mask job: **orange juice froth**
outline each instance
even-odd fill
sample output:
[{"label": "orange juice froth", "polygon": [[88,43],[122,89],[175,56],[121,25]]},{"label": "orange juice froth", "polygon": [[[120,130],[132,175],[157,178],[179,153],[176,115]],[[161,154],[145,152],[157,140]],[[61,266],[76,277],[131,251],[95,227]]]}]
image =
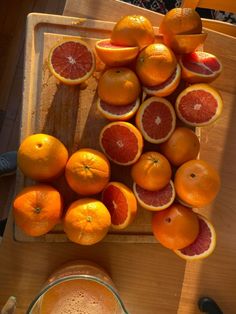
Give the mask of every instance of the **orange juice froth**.
[{"label": "orange juice froth", "polygon": [[40,310],[40,314],[109,314],[121,314],[120,306],[111,291],[103,285],[96,282],[83,279],[73,279],[75,280],[66,281],[59,284],[55,286],[46,293],[43,297],[41,303]]}]

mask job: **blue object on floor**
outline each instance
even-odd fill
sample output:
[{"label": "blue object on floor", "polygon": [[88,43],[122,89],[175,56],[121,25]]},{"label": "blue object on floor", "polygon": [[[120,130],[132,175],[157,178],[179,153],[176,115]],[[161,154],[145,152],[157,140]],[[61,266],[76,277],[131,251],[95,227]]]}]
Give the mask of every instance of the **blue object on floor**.
[{"label": "blue object on floor", "polygon": [[0,155],[0,177],[15,174],[17,167],[17,152],[15,151],[9,151],[11,152],[7,152]]}]

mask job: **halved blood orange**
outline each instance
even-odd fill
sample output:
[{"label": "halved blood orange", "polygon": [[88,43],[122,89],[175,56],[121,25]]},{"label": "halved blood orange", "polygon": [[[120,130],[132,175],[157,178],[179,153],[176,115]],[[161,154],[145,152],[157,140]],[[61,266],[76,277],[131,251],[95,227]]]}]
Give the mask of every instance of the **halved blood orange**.
[{"label": "halved blood orange", "polygon": [[107,156],[110,160],[117,164],[124,165],[130,165],[136,162],[139,158],[142,152],[143,146],[143,139],[141,134],[137,128],[130,123],[126,122],[112,122],[105,126],[102,130],[100,134],[100,145],[102,149]]},{"label": "halved blood orange", "polygon": [[179,61],[182,69],[182,78],[186,81],[192,83],[196,83],[211,82],[219,76],[222,70],[222,65],[218,58],[212,54],[206,52],[200,51],[196,51],[189,54],[185,54],[181,56]]},{"label": "halved blood orange", "polygon": [[109,66],[121,66],[126,65],[133,61],[136,57],[139,51],[139,47],[129,47],[117,45],[111,43],[110,39],[103,39],[96,42],[95,49],[99,58],[106,64]]},{"label": "halved blood orange", "polygon": [[212,224],[207,218],[202,216],[203,215],[198,215],[199,223],[199,233],[197,237],[193,243],[186,247],[182,249],[174,250],[175,253],[182,258],[186,260],[192,261],[193,260],[199,260],[207,257],[212,254],[215,248],[216,244],[216,233],[214,228]]},{"label": "halved blood orange", "polygon": [[222,111],[223,103],[222,99],[219,93],[213,88],[207,84],[195,84],[188,87],[179,94],[176,101],[176,112],[180,120],[189,125],[194,126],[203,126],[208,125],[216,120],[220,115]]},{"label": "halved blood orange", "polygon": [[180,81],[181,75],[181,69],[179,64],[177,64],[177,66],[175,70],[171,76],[163,83],[155,86],[149,87],[151,86],[143,86],[143,91],[148,95],[154,96],[163,97],[170,95],[177,87]]},{"label": "halved blood orange", "polygon": [[163,98],[157,97],[151,97],[143,102],[139,108],[136,117],[136,123],[144,138],[149,142],[158,144],[163,142],[167,140],[175,129],[176,121],[176,116],[173,107],[170,102]]},{"label": "halved blood orange", "polygon": [[111,222],[113,229],[121,230],[125,228],[131,224],[136,215],[137,209],[137,202],[135,197],[132,191],[125,185],[119,182],[110,182],[103,191],[102,196],[102,201],[109,211],[111,216]]},{"label": "halved blood orange", "polygon": [[126,121],[130,119],[134,116],[138,109],[140,104],[140,100],[138,97],[136,101],[135,101],[127,105],[119,106],[111,105],[103,101],[99,98],[97,102],[97,107],[100,113],[106,118],[112,121]]},{"label": "halved blood orange", "polygon": [[151,211],[157,211],[162,210],[168,207],[174,202],[175,196],[175,190],[174,185],[172,181],[170,181],[165,187],[159,190],[153,191],[149,191],[144,189],[138,185],[134,182],[133,186],[133,190],[139,204],[144,208]]},{"label": "halved blood orange", "polygon": [[92,50],[86,42],[80,39],[70,40],[62,42],[58,44],[52,48],[49,54],[48,60],[48,64],[49,68],[53,75],[57,78],[62,82],[69,85],[76,85],[82,83],[90,77],[94,71],[95,67],[95,59],[94,54]]}]

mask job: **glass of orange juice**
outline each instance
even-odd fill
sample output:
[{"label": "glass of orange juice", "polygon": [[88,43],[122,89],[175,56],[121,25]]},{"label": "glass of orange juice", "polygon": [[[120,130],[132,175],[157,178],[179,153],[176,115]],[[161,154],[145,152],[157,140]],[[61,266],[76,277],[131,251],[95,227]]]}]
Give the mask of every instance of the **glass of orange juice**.
[{"label": "glass of orange juice", "polygon": [[26,313],[27,314],[108,314],[128,314],[128,313],[111,279],[104,269],[96,264],[89,261],[78,260],[65,264],[57,270],[51,275],[42,289],[30,305]]}]

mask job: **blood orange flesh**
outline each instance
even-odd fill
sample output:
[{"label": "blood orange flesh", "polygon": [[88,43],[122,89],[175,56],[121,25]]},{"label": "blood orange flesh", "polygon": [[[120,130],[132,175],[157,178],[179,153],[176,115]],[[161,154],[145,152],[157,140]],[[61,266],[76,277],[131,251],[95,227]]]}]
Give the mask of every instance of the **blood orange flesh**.
[{"label": "blood orange flesh", "polygon": [[199,233],[197,237],[193,243],[188,246],[184,248],[179,250],[175,250],[175,253],[181,257],[187,260],[196,260],[204,258],[209,256],[214,250],[216,243],[216,236],[214,228],[212,224],[204,217],[200,215],[198,215],[199,223]]},{"label": "blood orange flesh", "polygon": [[104,117],[105,116],[107,119],[112,120],[128,120],[135,114],[138,109],[140,101],[139,98],[137,100],[129,104],[121,106],[117,106],[111,105],[107,103],[100,99],[98,101],[98,109]]},{"label": "blood orange flesh", "polygon": [[85,80],[93,73],[95,65],[94,56],[92,51],[89,47],[84,41],[80,40],[74,41],[66,41],[58,45],[52,49],[49,55],[49,67],[52,73],[59,79],[64,83],[73,85],[81,83]]},{"label": "blood orange flesh", "polygon": [[188,54],[182,55],[180,59],[180,63],[182,70],[182,78],[187,81],[191,83],[196,83],[210,82],[214,80],[220,74],[222,70],[222,66],[220,62],[217,57],[209,53],[204,52],[200,51],[198,51]]},{"label": "blood orange flesh", "polygon": [[176,108],[177,114],[180,119],[187,124],[194,126],[201,126],[209,124],[214,121],[218,118],[222,110],[223,103],[221,97],[218,92],[207,84],[194,84],[182,91],[178,97],[176,101]]},{"label": "blood orange flesh", "polygon": [[135,194],[138,201],[141,206],[149,210],[153,210],[153,211],[157,210],[161,210],[166,208],[172,204],[174,200],[175,196],[175,192],[174,188],[173,183],[171,180],[164,188],[156,191],[149,191],[144,189],[135,183],[134,182],[133,189]]},{"label": "blood orange flesh", "polygon": [[100,137],[100,144],[103,150],[108,157],[109,158],[116,163],[123,165],[128,165],[133,163],[140,157],[142,150],[143,144],[142,137],[140,133],[132,124],[125,122],[113,122],[104,127],[102,131]]},{"label": "blood orange flesh", "polygon": [[154,86],[146,87],[148,86],[143,86],[143,91],[149,95],[159,96],[160,97],[164,97],[170,95],[177,87],[180,81],[181,75],[181,69],[179,65],[177,63],[177,66],[175,70],[168,79],[164,82],[158,85]]},{"label": "blood orange flesh", "polygon": [[143,103],[140,107],[137,114],[136,119],[136,123],[142,134],[146,140],[152,143],[160,143],[166,141],[173,131],[175,127],[175,122],[176,122],[174,109],[170,103],[166,99],[157,97],[152,97],[143,102]]},{"label": "blood orange flesh", "polygon": [[105,205],[109,211],[111,216],[112,227],[116,229],[123,229],[127,227],[133,220],[136,215],[137,207],[137,202],[135,197],[132,191],[125,185],[119,182],[110,182],[103,191],[102,196],[102,200]]},{"label": "blood orange flesh", "polygon": [[120,45],[112,44],[110,40],[111,39],[104,39],[102,40],[101,40],[96,43],[95,47],[97,54],[102,61],[106,64],[110,66],[118,66],[125,65],[129,63],[133,60],[134,60],[137,55],[139,51],[139,48],[134,46],[135,47],[127,47]]},{"label": "blood orange flesh", "polygon": [[104,190],[103,195],[103,202],[109,211],[111,215],[111,218],[112,224],[118,225],[123,224],[126,219],[127,219],[128,213],[128,205],[126,199],[124,195],[120,189],[114,185],[110,185]]},{"label": "blood orange flesh", "polygon": [[194,72],[203,74],[207,75],[211,75],[215,72],[220,70],[221,66],[217,58],[210,54],[205,52],[199,51],[198,52],[194,52],[190,54],[188,54],[182,55],[181,59],[184,66],[185,67]]}]

